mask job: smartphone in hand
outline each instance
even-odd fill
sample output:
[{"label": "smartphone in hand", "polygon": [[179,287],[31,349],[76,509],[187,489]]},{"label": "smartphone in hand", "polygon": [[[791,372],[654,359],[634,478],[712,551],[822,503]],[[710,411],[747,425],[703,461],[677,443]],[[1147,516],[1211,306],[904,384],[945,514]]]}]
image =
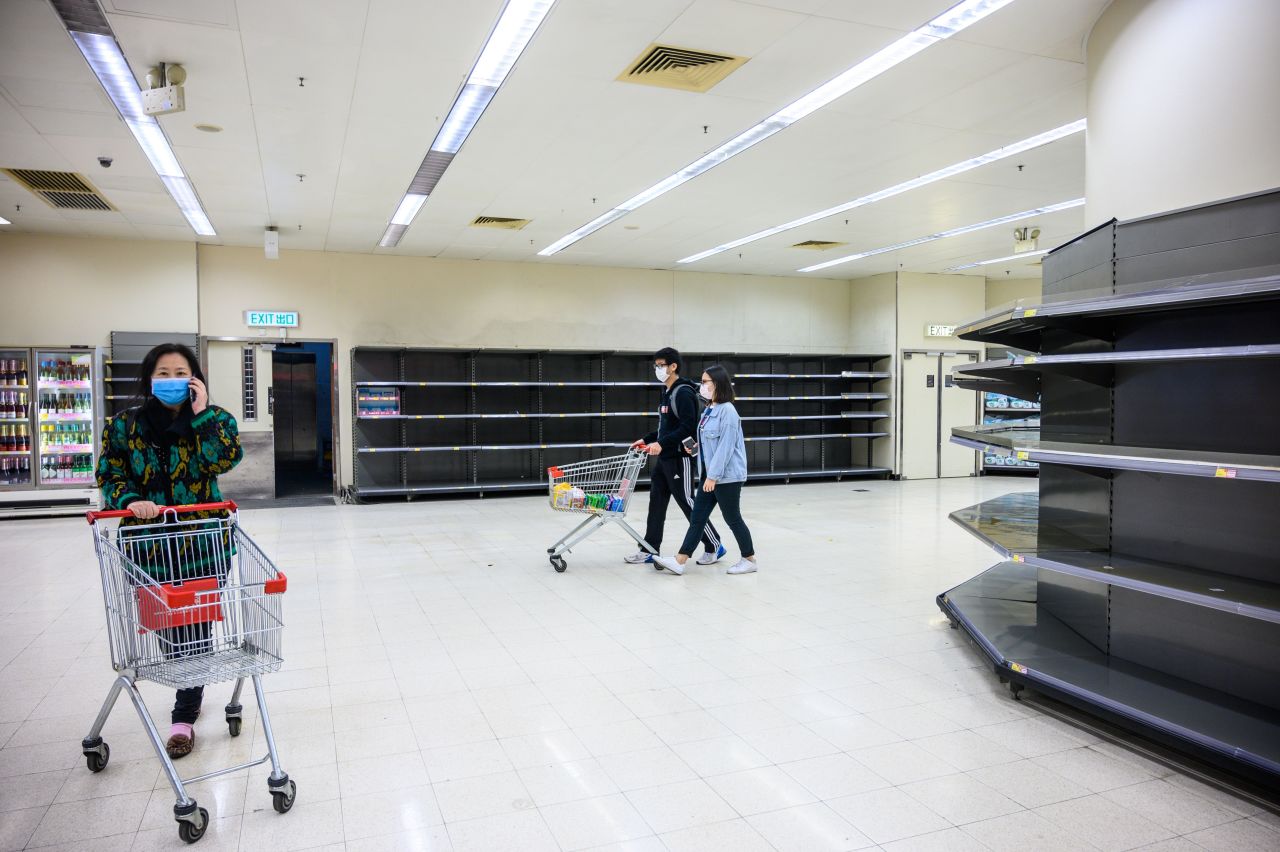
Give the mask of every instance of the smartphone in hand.
[{"label": "smartphone in hand", "polygon": [[682,441],[682,445],[689,456],[696,457],[698,453],[698,442],[691,436],[686,438]]}]

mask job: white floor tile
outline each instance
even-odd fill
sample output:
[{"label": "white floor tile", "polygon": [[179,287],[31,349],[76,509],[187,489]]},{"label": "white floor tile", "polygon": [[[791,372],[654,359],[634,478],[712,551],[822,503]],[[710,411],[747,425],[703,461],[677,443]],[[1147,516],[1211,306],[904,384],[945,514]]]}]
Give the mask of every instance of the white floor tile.
[{"label": "white floor tile", "polygon": [[600,757],[599,763],[622,792],[693,780],[697,777],[697,773],[669,747],[663,746],[657,748]]},{"label": "white floor tile", "polygon": [[964,774],[956,774],[907,784],[898,788],[957,826],[1005,815],[1023,810],[1022,806],[982,783]]},{"label": "white floor tile", "polygon": [[565,850],[578,850],[647,837],[654,833],[650,826],[628,799],[619,794],[565,803],[540,809],[541,814],[561,848]]},{"label": "white floor tile", "polygon": [[579,761],[539,765],[522,769],[518,773],[535,805],[541,807],[577,800],[605,796],[619,792],[619,788],[598,760],[590,758]]},{"label": "white floor tile", "polygon": [[1130,786],[1116,788],[1104,793],[1104,797],[1126,809],[1168,829],[1178,835],[1184,835],[1238,820],[1238,815],[1188,791],[1162,780],[1151,780]]},{"label": "white floor tile", "polygon": [[448,823],[488,816],[492,816],[532,808],[533,804],[525,784],[515,772],[504,772],[491,775],[459,779],[433,784],[439,809]]},{"label": "white floor tile", "polygon": [[[1152,851],[1278,849],[1280,819],[1010,699],[977,653],[935,608],[934,595],[992,564],[991,553],[953,528],[945,513],[1033,483],[975,479],[916,483],[868,483],[864,493],[834,482],[752,490],[762,549],[792,555],[785,566],[743,579],[700,568],[681,579],[620,563],[628,541],[605,535],[582,542],[566,575],[530,561],[529,541],[555,540],[541,497],[242,512],[244,527],[290,571],[284,669],[264,679],[284,767],[299,784],[299,804],[285,817],[272,811],[263,766],[191,786],[213,818],[201,850],[315,849],[324,852],[586,849],[635,852],[730,848],[935,850],[1074,850],[1148,843]],[[113,852],[178,848],[171,793],[131,708],[120,704],[104,731],[114,753],[106,772],[89,774],[77,747],[111,682],[92,545],[74,519],[4,523],[5,551],[29,554],[16,581],[9,559],[0,572],[0,852],[46,841],[51,852]],[[231,684],[212,687],[196,753],[178,765],[189,776],[255,758],[266,749],[250,694],[243,737],[229,739],[220,714]],[[838,513],[852,507],[858,571],[846,571],[848,535],[827,541],[809,507],[816,501]],[[173,690],[143,682],[142,695],[163,723]],[[71,580],[86,591],[74,601],[64,595]],[[667,536],[674,542],[681,519],[672,513]]]},{"label": "white floor tile", "polygon": [[814,803],[747,817],[747,821],[779,852],[840,852],[869,848],[875,844],[825,804]]},{"label": "white floor tile", "polygon": [[1187,838],[1199,845],[1214,852],[1273,852],[1280,847],[1280,833],[1252,818],[1246,818],[1188,834]]},{"label": "white floor tile", "polygon": [[898,789],[888,788],[832,800],[826,803],[836,812],[872,841],[881,844],[914,836],[943,830],[951,826],[944,818]]},{"label": "white floor tile", "polygon": [[1130,849],[1174,837],[1174,832],[1122,807],[1098,794],[1037,808],[1035,812],[1061,827],[1078,835],[1105,852]]},{"label": "white floor tile", "polygon": [[536,810],[487,817],[448,824],[447,829],[453,852],[559,852],[559,847],[542,816]]},{"label": "white floor tile", "polygon": [[695,826],[734,819],[739,815],[703,780],[692,780],[684,782],[627,792],[626,797],[658,835]]},{"label": "white floor tile", "polygon": [[995,852],[1026,852],[1031,849],[1040,852],[1073,852],[1095,848],[1080,836],[1063,828],[1032,811],[1021,811],[1012,814],[965,825],[961,830]]},{"label": "white floor tile", "polygon": [[775,766],[748,770],[707,778],[706,782],[743,817],[815,802],[815,797],[810,791],[779,768]]},{"label": "white floor tile", "polygon": [[678,755],[699,775],[704,777],[771,765],[772,761],[739,736],[729,736],[672,745],[672,750]]},{"label": "white floor tile", "polygon": [[661,840],[671,852],[773,852],[774,847],[766,840],[745,820],[739,819],[697,826],[662,834]]}]

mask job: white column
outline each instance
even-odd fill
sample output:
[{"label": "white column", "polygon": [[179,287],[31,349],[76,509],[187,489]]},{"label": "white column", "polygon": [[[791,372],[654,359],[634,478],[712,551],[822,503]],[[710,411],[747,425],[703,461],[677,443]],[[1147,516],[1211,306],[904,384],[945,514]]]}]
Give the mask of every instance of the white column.
[{"label": "white column", "polygon": [[1102,14],[1088,38],[1087,222],[1114,217],[1125,219],[1280,187],[1280,0],[1117,0]]}]

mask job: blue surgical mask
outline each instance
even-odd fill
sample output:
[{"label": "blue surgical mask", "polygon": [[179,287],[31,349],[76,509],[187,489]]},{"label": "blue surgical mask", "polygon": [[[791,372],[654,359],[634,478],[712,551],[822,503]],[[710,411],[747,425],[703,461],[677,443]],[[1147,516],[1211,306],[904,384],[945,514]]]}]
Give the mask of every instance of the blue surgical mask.
[{"label": "blue surgical mask", "polygon": [[170,405],[177,405],[189,399],[189,386],[190,378],[153,378],[151,382],[152,394],[163,403]]}]

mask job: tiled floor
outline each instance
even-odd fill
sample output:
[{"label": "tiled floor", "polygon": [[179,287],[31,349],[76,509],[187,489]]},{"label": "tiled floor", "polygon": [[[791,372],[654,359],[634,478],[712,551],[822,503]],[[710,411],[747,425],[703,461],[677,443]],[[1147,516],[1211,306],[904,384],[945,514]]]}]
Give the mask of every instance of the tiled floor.
[{"label": "tiled floor", "polygon": [[[273,812],[262,768],[192,787],[214,820],[199,847],[207,850],[630,850],[1034,850],[1280,850],[1280,819],[1081,733],[1008,698],[977,654],[935,609],[934,595],[996,561],[991,553],[946,520],[946,512],[1031,483],[990,479],[907,483],[821,483],[748,489],[743,504],[764,565],[760,574],[736,577],[699,567],[680,578],[620,562],[628,543],[611,529],[589,539],[570,556],[568,573],[554,574],[543,553],[573,519],[551,513],[538,498],[245,511],[241,522],[289,575],[285,670],[266,679],[283,762],[299,785],[298,804],[286,817]],[[99,776],[85,770],[78,744],[111,682],[96,565],[83,519],[0,523],[0,852],[34,848],[105,851],[181,848],[171,817],[172,795],[126,701],[106,728],[112,762]],[[220,713],[230,689],[211,687],[196,754],[177,765],[189,776],[265,752],[255,712],[238,740],[228,738]],[[166,722],[170,693],[144,686],[153,710]]]}]

